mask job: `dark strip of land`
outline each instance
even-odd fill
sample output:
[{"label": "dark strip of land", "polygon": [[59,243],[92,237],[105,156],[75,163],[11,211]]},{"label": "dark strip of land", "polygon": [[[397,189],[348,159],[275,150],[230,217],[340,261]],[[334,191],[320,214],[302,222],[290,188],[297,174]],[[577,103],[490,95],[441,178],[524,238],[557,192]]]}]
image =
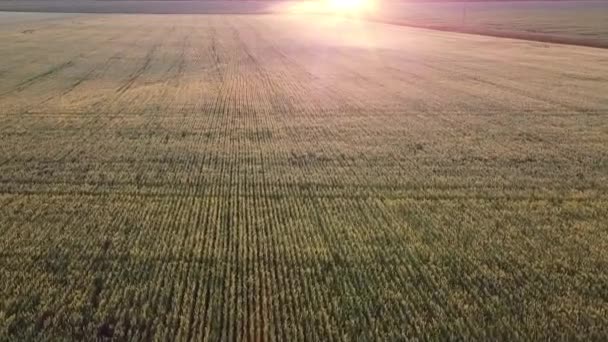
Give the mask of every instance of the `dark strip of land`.
[{"label": "dark strip of land", "polygon": [[571,45],[600,48],[608,48],[608,42],[580,37],[568,37],[543,33],[524,32],[520,31],[494,30],[467,26],[441,25],[428,25],[411,23],[404,20],[391,20],[383,18],[375,17],[368,20],[382,23],[396,25],[427,29],[442,31],[489,36],[495,37],[525,40],[548,43]]}]

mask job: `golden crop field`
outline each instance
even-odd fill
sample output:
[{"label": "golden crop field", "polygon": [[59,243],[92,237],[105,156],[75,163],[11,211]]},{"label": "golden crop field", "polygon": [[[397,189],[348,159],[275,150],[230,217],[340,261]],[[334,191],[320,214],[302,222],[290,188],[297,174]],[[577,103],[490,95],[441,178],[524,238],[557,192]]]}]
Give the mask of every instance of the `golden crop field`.
[{"label": "golden crop field", "polygon": [[104,340],[257,340],[261,341],[442,340],[605,340],[608,330],[608,50],[442,32],[319,16],[275,15],[107,15],[0,13],[0,341]]}]

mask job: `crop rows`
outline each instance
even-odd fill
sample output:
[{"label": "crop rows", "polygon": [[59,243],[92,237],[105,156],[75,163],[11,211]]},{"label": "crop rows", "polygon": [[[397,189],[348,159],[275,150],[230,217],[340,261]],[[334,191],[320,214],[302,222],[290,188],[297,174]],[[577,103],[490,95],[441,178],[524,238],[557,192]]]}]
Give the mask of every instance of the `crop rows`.
[{"label": "crop rows", "polygon": [[83,15],[0,27],[0,78],[0,340],[114,339],[119,340],[293,340],[506,339],[604,339],[608,334],[607,222],[608,218],[608,134],[605,51],[417,30],[384,25],[283,16],[144,16]]}]

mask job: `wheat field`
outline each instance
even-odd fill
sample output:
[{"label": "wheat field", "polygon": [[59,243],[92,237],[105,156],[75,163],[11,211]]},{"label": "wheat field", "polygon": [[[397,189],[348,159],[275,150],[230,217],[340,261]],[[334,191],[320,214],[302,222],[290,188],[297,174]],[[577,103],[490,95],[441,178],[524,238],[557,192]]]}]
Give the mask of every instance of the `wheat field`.
[{"label": "wheat field", "polygon": [[439,340],[603,340],[608,335],[608,50],[441,32],[326,17],[287,15],[105,15],[1,13],[0,32],[0,340],[258,340],[262,341]]}]

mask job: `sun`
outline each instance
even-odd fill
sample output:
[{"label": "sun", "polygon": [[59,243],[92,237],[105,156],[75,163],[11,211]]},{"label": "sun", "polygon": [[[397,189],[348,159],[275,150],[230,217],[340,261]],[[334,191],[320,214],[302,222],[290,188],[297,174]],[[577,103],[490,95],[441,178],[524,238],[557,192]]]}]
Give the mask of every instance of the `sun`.
[{"label": "sun", "polygon": [[299,1],[293,1],[286,5],[275,7],[280,11],[287,11],[291,13],[306,14],[326,14],[340,16],[359,17],[367,15],[371,15],[375,13],[377,9],[377,0],[312,0],[310,1],[303,0]]},{"label": "sun", "polygon": [[374,6],[374,0],[326,0],[326,4],[328,11],[337,13],[348,14],[364,14],[371,11]]}]

